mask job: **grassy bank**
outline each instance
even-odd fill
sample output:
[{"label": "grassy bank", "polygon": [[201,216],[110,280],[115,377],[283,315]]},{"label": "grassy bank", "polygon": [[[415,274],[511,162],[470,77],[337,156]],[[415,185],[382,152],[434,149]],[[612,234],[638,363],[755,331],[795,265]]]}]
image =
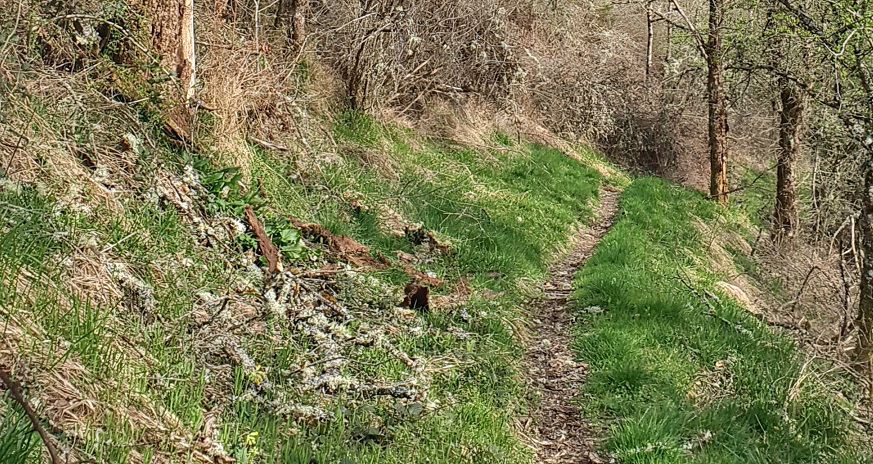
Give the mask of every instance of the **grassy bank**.
[{"label": "grassy bank", "polygon": [[[217,456],[243,463],[391,463],[528,462],[530,453],[513,431],[513,416],[525,405],[514,373],[522,353],[517,332],[525,322],[521,304],[545,273],[545,262],[574,226],[590,217],[602,175],[553,148],[513,143],[499,134],[476,149],[419,135],[352,113],[338,116],[330,129],[338,144],[321,158],[248,146],[243,167],[252,182],[242,185],[236,168],[215,164],[229,155],[208,150],[195,154],[167,143],[155,132],[156,148],[124,155],[125,173],[108,190],[87,176],[79,194],[66,195],[49,167],[40,182],[5,179],[0,200],[0,278],[0,351],[10,354],[0,364],[21,379],[49,429],[80,458],[104,462],[196,462]],[[244,206],[252,205],[283,253],[284,282],[301,285],[284,301],[281,285],[264,281],[252,230],[223,233],[245,223]],[[389,263],[366,272],[350,270],[321,241],[301,238],[290,217],[325,226],[331,233],[347,235],[371,249],[366,255]],[[0,446],[16,463],[37,462],[42,447],[8,398],[1,405]],[[431,311],[398,309],[410,268],[446,282],[433,288]],[[403,233],[404,226],[431,231],[442,252]]]},{"label": "grassy bank", "polygon": [[653,178],[635,180],[623,193],[620,218],[576,279],[574,296],[581,318],[575,345],[581,359],[592,368],[584,392],[589,415],[608,421],[607,441],[602,445],[624,463],[755,463],[776,462],[795,463],[868,462],[869,450],[852,442],[852,426],[847,413],[857,392],[822,362],[805,358],[790,338],[760,323],[735,301],[715,291],[715,282],[726,278],[713,269],[709,248],[714,238],[703,234],[695,224],[698,219],[718,230],[736,230],[742,222],[735,211],[722,211],[700,194]]}]

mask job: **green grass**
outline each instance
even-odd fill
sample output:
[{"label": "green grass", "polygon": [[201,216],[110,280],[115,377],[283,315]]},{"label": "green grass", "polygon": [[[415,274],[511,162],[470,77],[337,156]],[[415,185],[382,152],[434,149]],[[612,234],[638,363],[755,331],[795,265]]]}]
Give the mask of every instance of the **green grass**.
[{"label": "green grass", "polygon": [[[395,251],[427,253],[406,239],[383,230],[380,206],[390,207],[408,221],[434,231],[452,252],[432,255],[418,266],[451,282],[464,277],[474,289],[501,292],[495,296],[476,295],[454,310],[395,316],[395,294],[410,278],[396,266],[337,283],[337,292],[355,317],[343,328],[353,335],[394,327],[390,342],[407,355],[427,361],[433,371],[421,378],[424,396],[411,402],[344,392],[327,395],[302,389],[296,371],[302,360],[312,361],[319,345],[286,317],[265,313],[262,332],[237,329],[239,343],[275,384],[270,392],[253,388],[253,373],[234,363],[220,347],[207,354],[191,312],[201,293],[228,294],[257,303],[257,288],[239,289],[248,274],[242,263],[248,244],[236,240],[204,248],[187,217],[169,203],[141,201],[152,186],[155,166],[179,173],[193,161],[203,176],[228,167],[209,164],[224,157],[219,153],[190,154],[171,148],[154,132],[157,150],[143,152],[132,175],[140,183],[119,209],[78,210],[26,186],[3,187],[0,207],[0,324],[30,319],[45,337],[28,339],[21,352],[27,368],[40,372],[71,362],[82,369],[68,381],[93,391],[99,404],[167,411],[191,434],[203,427],[207,411],[217,411],[218,437],[227,452],[241,463],[456,463],[529,462],[530,453],[513,430],[513,417],[525,407],[523,387],[516,381],[516,369],[523,352],[515,329],[521,325],[531,283],[546,277],[546,260],[577,224],[590,218],[602,175],[554,149],[514,142],[498,133],[493,150],[474,150],[382,124],[356,112],[339,116],[332,128],[341,148],[338,162],[325,162],[302,173],[290,157],[252,147],[251,177],[262,180],[264,205],[257,213],[281,229],[290,216],[322,224],[335,233],[349,235],[393,260]],[[163,455],[175,462],[188,462],[168,440],[160,440],[119,411],[108,409],[94,424],[87,421],[77,448],[96,462],[127,463],[136,452],[148,460]],[[151,289],[156,304],[148,311],[67,291],[67,258],[88,249],[109,249],[105,260],[126,265],[125,271]],[[402,382],[417,376],[385,347],[348,345],[341,352],[351,360],[340,373],[371,383]],[[16,428],[22,422],[10,420],[0,426],[0,445],[28,454],[38,444]],[[232,191],[228,197],[196,207],[242,221],[242,192]],[[293,405],[316,406],[329,413],[326,419],[312,422],[281,409]],[[287,266],[320,265],[318,249],[285,259]],[[24,288],[10,285],[24,270],[34,277]],[[448,284],[434,293],[448,293]]]},{"label": "green grass", "polygon": [[[391,158],[398,167],[397,179],[389,180],[375,167],[360,162],[350,155],[343,164],[324,167],[312,182],[328,189],[314,189],[289,183],[281,161],[261,151],[254,174],[262,178],[281,211],[323,224],[334,232],[352,235],[386,255],[396,250],[412,251],[407,240],[385,235],[378,229],[375,210],[358,211],[342,197],[344,192],[360,197],[365,205],[386,204],[402,214],[409,221],[436,231],[454,246],[455,254],[437,265],[453,276],[474,272],[499,271],[510,276],[542,274],[544,256],[566,238],[570,225],[590,216],[602,175],[551,148],[530,144],[513,151],[493,150],[485,153],[435,140],[424,140],[421,148],[410,149],[411,133],[382,125],[368,116],[356,113],[343,113],[334,125],[334,132],[341,141],[364,149],[378,145],[376,156]],[[292,201],[281,201],[282,197],[291,197]],[[311,205],[322,203],[317,209]]]},{"label": "green grass", "polygon": [[719,278],[706,265],[706,242],[695,227],[694,218],[732,228],[734,212],[722,211],[698,193],[652,178],[635,180],[622,195],[619,219],[576,278],[574,298],[577,310],[599,305],[604,312],[582,313],[574,344],[581,360],[590,363],[591,371],[584,389],[588,413],[609,423],[605,448],[624,463],[798,463],[863,462],[870,457],[850,446],[850,422],[836,399],[835,390],[850,397],[854,392],[840,377],[825,373],[828,366],[814,361],[804,367],[804,359],[790,338],[766,328],[728,297],[703,302],[687,288],[682,279],[703,295]]},{"label": "green grass", "polygon": [[0,399],[0,436],[0,456],[5,464],[26,464],[39,444],[39,439],[26,415],[19,405],[4,395]]},{"label": "green grass", "polygon": [[[528,462],[529,453],[512,431],[512,417],[525,405],[518,399],[525,396],[514,375],[522,351],[513,328],[523,317],[522,304],[529,295],[516,285],[519,278],[543,279],[547,260],[554,248],[565,241],[573,225],[590,217],[602,176],[554,149],[529,144],[514,150],[495,150],[485,153],[435,140],[413,140],[414,134],[381,124],[361,114],[343,114],[333,126],[337,138],[357,150],[368,149],[393,162],[397,175],[394,179],[350,153],[342,163],[324,166],[304,184],[288,182],[282,160],[258,151],[253,173],[261,178],[278,211],[323,224],[333,232],[351,235],[377,252],[391,257],[395,250],[415,252],[414,244],[380,230],[376,204],[388,205],[409,221],[435,231],[453,249],[449,255],[435,256],[426,268],[447,279],[468,278],[473,288],[503,292],[501,296],[489,299],[475,297],[451,313],[432,312],[418,315],[419,331],[397,335],[396,347],[414,358],[453,359],[457,366],[434,375],[428,388],[430,407],[387,400],[369,401],[345,393],[329,402],[335,410],[333,420],[314,428],[301,427],[293,421],[264,412],[255,402],[237,401],[233,422],[224,432],[229,440],[258,431],[259,462],[321,462],[388,463]],[[349,372],[359,377],[402,380],[408,373],[407,368],[382,349],[370,349],[355,354],[362,363]],[[407,277],[390,269],[373,275],[386,285],[401,286]],[[346,200],[350,193],[366,207],[357,208]],[[249,454],[241,449],[237,456],[245,463]],[[458,329],[468,334],[463,340],[452,332]],[[299,430],[295,436],[286,435],[289,428]],[[346,299],[365,298],[351,292]]]}]

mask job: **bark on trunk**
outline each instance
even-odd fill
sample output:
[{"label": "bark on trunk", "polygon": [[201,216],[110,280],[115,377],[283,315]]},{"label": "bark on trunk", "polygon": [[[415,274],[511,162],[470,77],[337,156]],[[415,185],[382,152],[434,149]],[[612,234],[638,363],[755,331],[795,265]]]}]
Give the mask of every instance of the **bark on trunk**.
[{"label": "bark on trunk", "polygon": [[781,107],[780,114],[779,152],[777,158],[777,173],[776,200],[774,212],[774,223],[775,237],[777,241],[791,241],[796,233],[798,219],[795,174],[795,166],[800,147],[799,140],[803,111],[803,102],[801,93],[797,87],[782,77],[779,81]]},{"label": "bark on trunk", "polygon": [[185,101],[190,102],[195,98],[196,70],[195,38],[194,29],[194,9],[193,0],[186,0],[181,22],[181,33],[177,59],[177,72],[182,86],[185,91]]},{"label": "bark on trunk", "polygon": [[727,119],[726,104],[723,86],[723,66],[721,29],[723,20],[724,0],[709,0],[709,19],[708,40],[705,48],[708,71],[707,84],[707,89],[709,109],[708,128],[710,155],[711,178],[710,183],[710,194],[718,203],[726,205],[728,201],[727,160],[728,155],[727,142]]},{"label": "bark on trunk", "polygon": [[149,19],[153,47],[161,57],[163,66],[174,73],[178,78],[185,97],[189,98],[193,97],[194,85],[196,78],[196,68],[194,36],[194,21],[193,0],[139,0],[142,7],[141,12]]},{"label": "bark on trunk", "polygon": [[175,69],[175,58],[180,44],[181,26],[187,0],[139,0],[143,7],[140,12],[148,19],[151,30],[152,44],[165,63]]},{"label": "bark on trunk", "polygon": [[[864,175],[865,179],[862,197],[862,208],[860,216],[861,249],[860,254],[862,267],[861,271],[858,322],[859,333],[858,342],[858,361],[863,363],[868,373],[873,373],[873,153],[869,153]],[[873,395],[873,388],[870,393]]]},{"label": "bark on trunk", "polygon": [[291,34],[292,42],[298,47],[302,45],[305,38],[305,27],[308,2],[307,0],[291,0],[291,7],[292,27]]}]

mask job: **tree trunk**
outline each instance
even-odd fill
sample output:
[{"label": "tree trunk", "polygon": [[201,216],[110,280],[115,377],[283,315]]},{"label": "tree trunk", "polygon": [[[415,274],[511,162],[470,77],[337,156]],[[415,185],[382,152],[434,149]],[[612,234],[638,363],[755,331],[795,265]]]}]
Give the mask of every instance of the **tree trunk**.
[{"label": "tree trunk", "polygon": [[[666,24],[666,36],[665,40],[666,44],[666,48],[665,52],[664,59],[665,66],[669,66],[672,57],[671,54],[672,30],[673,28],[672,22],[668,21]],[[673,0],[667,0],[667,15],[669,18],[673,11]]]},{"label": "tree trunk", "polygon": [[780,123],[779,150],[777,158],[777,173],[776,200],[774,212],[774,223],[775,237],[777,241],[791,241],[796,233],[798,219],[795,177],[795,166],[799,151],[799,135],[803,112],[803,101],[799,89],[785,78],[780,78],[779,82],[781,107],[780,112]]},{"label": "tree trunk", "polygon": [[196,65],[194,43],[194,21],[193,0],[139,0],[142,7],[141,11],[149,20],[153,47],[160,56],[162,65],[178,77],[184,96],[188,99],[193,97],[194,85],[196,78]]},{"label": "tree trunk", "polygon": [[652,2],[655,0],[648,0],[646,3],[646,25],[647,43],[646,54],[645,73],[646,81],[649,82],[651,77],[651,70],[653,58],[653,41],[654,36],[653,31],[653,21]]},{"label": "tree trunk", "polygon": [[274,28],[279,28],[283,24],[285,11],[285,0],[278,0],[278,6],[277,4],[276,14],[274,22]]},{"label": "tree trunk", "polygon": [[291,34],[292,42],[298,47],[302,45],[305,38],[305,28],[308,0],[291,0],[291,7],[292,27]]},{"label": "tree trunk", "polygon": [[[861,271],[858,322],[859,335],[858,340],[857,360],[862,363],[868,373],[873,373],[873,153],[867,152],[868,159],[865,166],[864,181],[864,190],[862,194],[862,208],[860,216],[861,249],[860,251],[862,267]],[[873,395],[873,388],[870,393]]]},{"label": "tree trunk", "polygon": [[195,38],[194,29],[194,9],[193,0],[186,0],[181,22],[181,33],[177,59],[177,72],[182,86],[185,92],[185,101],[190,102],[195,98],[196,70]]},{"label": "tree trunk", "polygon": [[723,20],[724,0],[709,0],[709,17],[708,40],[705,48],[708,71],[707,82],[707,89],[709,109],[708,126],[711,177],[710,186],[710,195],[720,204],[726,205],[728,201],[727,162],[728,153],[727,142],[727,134],[728,128],[725,96],[723,86],[723,66],[721,29]]}]

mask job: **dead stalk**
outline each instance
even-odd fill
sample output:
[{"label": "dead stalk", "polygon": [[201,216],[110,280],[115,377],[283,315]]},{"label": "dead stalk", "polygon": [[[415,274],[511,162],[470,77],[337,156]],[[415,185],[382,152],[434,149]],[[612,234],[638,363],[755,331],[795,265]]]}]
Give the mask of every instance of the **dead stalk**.
[{"label": "dead stalk", "polygon": [[12,399],[22,407],[26,415],[41,438],[50,455],[52,464],[62,464],[57,450],[50,436],[40,424],[40,420],[30,405],[29,402],[23,395],[19,384],[11,378],[11,375],[4,370],[0,368],[0,381],[4,384]]}]

